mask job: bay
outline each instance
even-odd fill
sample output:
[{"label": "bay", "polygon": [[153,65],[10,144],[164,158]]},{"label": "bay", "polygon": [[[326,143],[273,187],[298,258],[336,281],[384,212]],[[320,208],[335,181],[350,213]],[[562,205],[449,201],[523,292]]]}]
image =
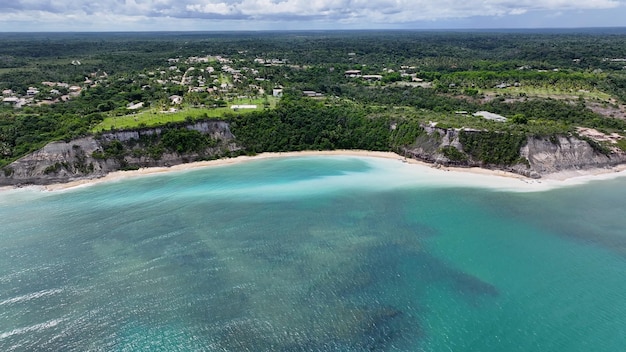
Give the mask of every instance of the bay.
[{"label": "bay", "polygon": [[491,177],[475,183],[474,175],[435,173],[393,160],[356,157],[304,157],[254,161],[233,165],[146,176],[58,192],[18,190],[0,192],[0,351],[62,350],[67,351],[448,351],[617,351],[626,345],[626,193],[626,179],[621,178],[538,192],[520,192],[497,186],[517,181]]}]

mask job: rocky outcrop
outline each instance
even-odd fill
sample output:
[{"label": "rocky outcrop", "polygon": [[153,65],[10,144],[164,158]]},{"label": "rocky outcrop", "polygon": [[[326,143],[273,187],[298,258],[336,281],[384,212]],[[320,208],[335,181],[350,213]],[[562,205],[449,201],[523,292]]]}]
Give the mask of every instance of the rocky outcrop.
[{"label": "rocky outcrop", "polygon": [[617,149],[601,151],[593,147],[586,140],[582,140],[572,136],[556,136],[549,138],[529,138],[525,146],[522,147],[520,154],[528,160],[533,171],[541,175],[571,170],[581,170],[597,168],[610,168],[619,164],[626,163],[626,153]]},{"label": "rocky outcrop", "polygon": [[[49,143],[42,149],[21,158],[4,168],[0,175],[0,185],[48,184],[68,182],[79,179],[99,178],[113,171],[143,167],[169,166],[194,161],[221,157],[236,152],[240,149],[234,142],[234,137],[225,121],[204,121],[175,128],[184,128],[197,131],[210,138],[215,144],[202,150],[191,152],[179,153],[159,147],[160,136],[168,129],[173,127],[151,128],[126,131],[109,132],[96,136],[90,136],[66,142],[61,141]],[[110,155],[105,151],[114,141],[119,142],[120,149],[116,155]]]},{"label": "rocky outcrop", "polygon": [[[190,130],[194,130],[218,140],[232,140],[234,137],[230,130],[228,123],[224,121],[216,120],[212,121],[202,121],[184,126],[186,128]],[[117,140],[121,142],[127,142],[133,140],[138,140],[143,136],[160,136],[167,127],[158,127],[154,128],[109,132],[103,133],[99,138],[100,140],[107,141]]]},{"label": "rocky outcrop", "polygon": [[101,150],[101,143],[93,137],[88,137],[66,142],[57,142],[49,143],[45,147],[14,162],[4,169],[4,173],[0,175],[0,184],[6,185],[31,184],[46,184],[64,182],[77,178],[88,176],[93,177],[100,177],[116,169],[117,165],[113,160],[97,160],[92,157],[93,152]]},{"label": "rocky outcrop", "polygon": [[[240,153],[243,148],[236,144],[228,124],[223,121],[203,121],[192,124],[103,133],[97,136],[86,137],[68,142],[53,142],[43,148],[12,163],[0,172],[0,185],[42,184],[61,183],[79,179],[101,177],[113,171],[143,167],[171,166],[183,163],[222,157]],[[519,145],[505,143],[503,148],[516,148],[508,150],[514,155],[513,162],[501,163],[486,162],[483,155],[476,153],[476,146],[463,145],[463,140],[468,141],[468,135],[491,133],[489,138],[507,142],[510,138],[505,134],[475,130],[448,129],[431,126],[422,126],[425,132],[418,136],[413,144],[399,148],[399,152],[405,156],[444,166],[479,167],[504,170],[535,178],[562,171],[609,168],[626,162],[626,153],[616,148],[608,149],[591,144],[586,140],[572,136],[532,137],[519,139]],[[215,142],[206,148],[192,152],[178,153],[163,147],[162,135],[173,128],[197,131]]]},{"label": "rocky outcrop", "polygon": [[422,126],[425,132],[417,137],[416,141],[413,145],[402,147],[402,153],[413,158],[435,164],[447,166],[464,166],[468,167],[481,166],[479,162],[476,162],[468,158],[464,160],[453,160],[444,154],[444,147],[454,147],[460,152],[465,154],[459,139],[459,134],[460,130],[456,129],[450,129],[438,128],[434,126]]},{"label": "rocky outcrop", "polygon": [[[604,168],[611,168],[617,165],[626,163],[626,153],[616,148],[603,150],[592,145],[588,141],[573,136],[529,137],[519,150],[519,161],[511,164],[489,164],[468,154],[460,139],[461,129],[446,129],[433,126],[424,126],[425,134],[419,136],[413,145],[404,147],[401,151],[404,155],[439,165],[448,166],[473,167],[479,167],[504,170],[520,174],[528,177],[539,178],[543,175],[565,171]],[[464,133],[481,133],[482,131],[465,129]]]}]

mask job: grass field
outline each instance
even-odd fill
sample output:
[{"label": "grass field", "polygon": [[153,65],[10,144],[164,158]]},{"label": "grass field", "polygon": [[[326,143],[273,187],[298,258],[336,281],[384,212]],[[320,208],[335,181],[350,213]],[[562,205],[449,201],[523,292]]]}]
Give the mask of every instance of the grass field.
[{"label": "grass field", "polygon": [[[257,105],[257,109],[241,109],[236,112],[242,114],[263,110],[265,101],[262,97],[255,99],[236,99],[229,103],[228,107],[208,108],[184,107],[175,112],[162,112],[155,108],[123,116],[114,116],[106,118],[91,131],[96,132],[106,131],[112,129],[124,129],[140,127],[140,126],[151,127],[162,125],[167,123],[184,121],[188,119],[194,120],[204,118],[223,118],[226,114],[235,112],[231,107],[233,105]],[[270,108],[274,108],[279,98],[272,97],[268,97]]]},{"label": "grass field", "polygon": [[569,91],[551,87],[529,87],[524,86],[522,87],[511,87],[504,89],[492,89],[480,91],[484,94],[493,95],[500,94],[498,95],[509,94],[516,96],[516,95],[523,94],[529,97],[534,97],[558,99],[576,99],[581,96],[585,99],[590,99],[604,101],[608,101],[612,98],[610,95],[598,90],[573,90]]}]

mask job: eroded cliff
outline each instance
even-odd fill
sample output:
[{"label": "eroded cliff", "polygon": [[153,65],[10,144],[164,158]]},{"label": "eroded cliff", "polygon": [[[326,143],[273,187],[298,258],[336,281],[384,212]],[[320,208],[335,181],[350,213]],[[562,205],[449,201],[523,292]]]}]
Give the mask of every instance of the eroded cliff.
[{"label": "eroded cliff", "polygon": [[[223,121],[204,121],[192,124],[103,133],[99,135],[86,137],[67,142],[53,142],[43,148],[12,163],[0,172],[0,185],[44,184],[59,183],[80,179],[101,177],[113,171],[145,167],[168,166],[241,154],[245,150],[245,146],[238,145],[228,123]],[[562,171],[607,168],[626,163],[626,153],[617,148],[607,149],[575,136],[526,137],[520,134],[464,129],[449,129],[422,125],[423,131],[411,145],[401,146],[397,150],[405,156],[444,166],[479,167],[504,170],[535,178]]]},{"label": "eroded cliff", "polygon": [[[521,145],[515,144],[515,136],[502,134],[502,140],[508,140],[513,142],[502,145],[490,145],[486,151],[480,150],[481,146],[464,144],[462,137],[489,133],[493,136],[498,133],[476,130],[446,129],[433,126],[424,126],[425,134],[418,137],[415,144],[401,148],[401,152],[408,156],[432,163],[446,166],[479,167],[509,171],[533,178],[539,178],[543,175],[565,171],[604,168],[610,168],[620,164],[626,163],[626,153],[618,148],[599,148],[588,141],[572,135],[564,136],[536,137],[524,137]],[[509,155],[516,154],[517,158],[502,158],[502,162],[492,162],[502,155],[506,155],[506,148],[511,148]],[[489,153],[501,153],[490,158]],[[481,140],[474,137],[471,141]],[[471,149],[479,149],[478,153]]]},{"label": "eroded cliff", "polygon": [[[217,158],[230,155],[240,149],[234,142],[234,138],[227,123],[223,121],[205,121],[192,124],[155,128],[147,128],[129,131],[109,132],[65,142],[60,141],[47,144],[44,148],[19,159],[6,167],[0,175],[0,185],[42,184],[61,183],[78,179],[97,178],[114,171],[144,167],[169,166],[183,163]],[[192,137],[203,138],[190,149],[176,139],[177,135],[185,133],[183,137],[189,137],[189,131],[195,131]]]}]

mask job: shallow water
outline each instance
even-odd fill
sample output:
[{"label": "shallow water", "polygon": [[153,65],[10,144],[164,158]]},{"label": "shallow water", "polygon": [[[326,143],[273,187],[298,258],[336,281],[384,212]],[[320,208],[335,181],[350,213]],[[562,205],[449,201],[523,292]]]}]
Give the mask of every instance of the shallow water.
[{"label": "shallow water", "polygon": [[190,171],[148,176],[61,192],[21,190],[0,193],[0,351],[60,350],[67,351],[187,351],[192,350],[231,351],[618,351],[626,344],[626,178],[543,192],[523,193],[463,186],[463,179],[428,174],[394,160],[347,157],[308,157],[268,160]]}]

